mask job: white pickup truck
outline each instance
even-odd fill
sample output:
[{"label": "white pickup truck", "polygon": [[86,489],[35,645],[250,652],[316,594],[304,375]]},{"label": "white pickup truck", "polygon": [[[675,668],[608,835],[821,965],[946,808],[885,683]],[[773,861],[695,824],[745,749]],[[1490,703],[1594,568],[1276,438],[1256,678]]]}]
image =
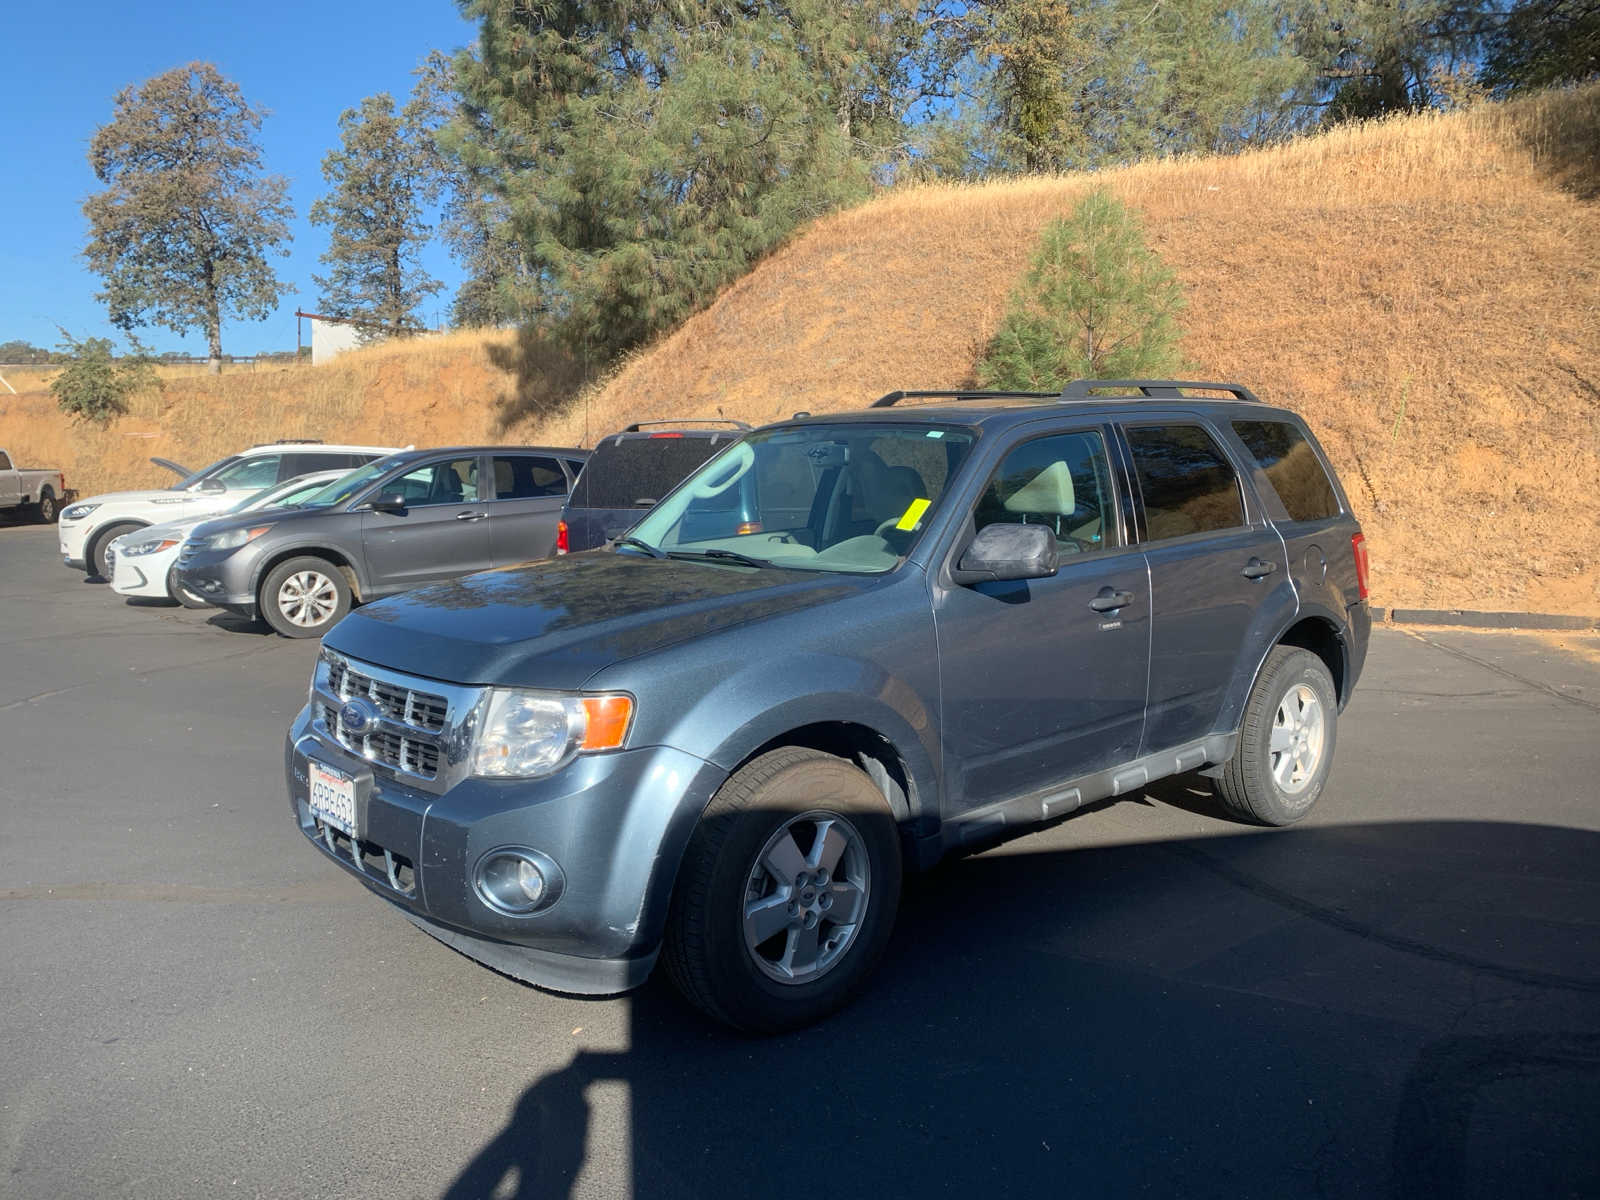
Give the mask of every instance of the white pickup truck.
[{"label": "white pickup truck", "polygon": [[52,469],[24,469],[16,467],[8,451],[0,447],[0,510],[20,508],[43,523],[50,524],[56,520],[60,503],[69,498],[62,473]]}]

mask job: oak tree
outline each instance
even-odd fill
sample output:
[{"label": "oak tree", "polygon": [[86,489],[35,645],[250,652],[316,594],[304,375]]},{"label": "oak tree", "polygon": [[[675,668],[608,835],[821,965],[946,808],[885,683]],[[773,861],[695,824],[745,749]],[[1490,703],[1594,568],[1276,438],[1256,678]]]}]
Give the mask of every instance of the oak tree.
[{"label": "oak tree", "polygon": [[104,189],[89,196],[82,206],[90,228],[84,258],[105,283],[99,298],[107,303],[113,324],[124,330],[156,323],[180,335],[197,328],[207,338],[210,371],[221,370],[221,325],[225,318],[265,319],[276,306],[282,289],[268,257],[287,255],[289,206],[285,179],[263,173],[262,152],[257,140],[265,111],[248,106],[239,88],[209,63],[194,62],[118,92],[111,121],[95,130],[89,149],[90,165]]}]

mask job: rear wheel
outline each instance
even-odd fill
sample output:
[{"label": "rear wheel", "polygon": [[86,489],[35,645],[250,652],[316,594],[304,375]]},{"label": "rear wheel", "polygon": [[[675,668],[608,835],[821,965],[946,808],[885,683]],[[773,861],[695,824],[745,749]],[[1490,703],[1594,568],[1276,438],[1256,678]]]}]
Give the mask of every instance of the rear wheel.
[{"label": "rear wheel", "polygon": [[712,800],[691,840],[673,897],[662,958],[675,985],[690,1002],[719,1021],[753,1032],[777,1032],[810,1024],[846,1005],[878,963],[890,935],[899,901],[902,867],[896,823],[881,793],[863,772],[841,759],[810,749],[784,748],[754,759],[727,781]]},{"label": "rear wheel", "polygon": [[319,637],[350,611],[352,597],[349,586],[341,570],[328,560],[313,556],[300,556],[281,563],[268,573],[259,593],[258,606],[262,617],[280,634],[293,638]]},{"label": "rear wheel", "polygon": [[1246,704],[1237,744],[1218,780],[1218,793],[1227,811],[1242,819],[1280,827],[1303,818],[1319,797],[1330,772],[1336,739],[1337,696],[1329,669],[1314,653],[1294,647],[1279,645],[1270,652]]},{"label": "rear wheel", "polygon": [[144,527],[132,521],[110,525],[93,538],[85,558],[87,572],[107,581],[111,576],[110,543],[118,537]]},{"label": "rear wheel", "polygon": [[51,489],[45,487],[41,493],[39,501],[35,509],[35,516],[40,523],[49,524],[54,524],[58,515],[57,501]]}]

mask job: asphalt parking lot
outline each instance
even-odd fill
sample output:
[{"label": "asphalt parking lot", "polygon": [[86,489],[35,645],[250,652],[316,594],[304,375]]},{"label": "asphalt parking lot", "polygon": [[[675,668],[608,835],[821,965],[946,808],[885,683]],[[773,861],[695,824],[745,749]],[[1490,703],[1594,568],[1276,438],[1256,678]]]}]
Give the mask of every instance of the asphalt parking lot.
[{"label": "asphalt parking lot", "polygon": [[704,1024],[658,979],[631,997],[599,1001],[550,996],[491,973],[417,931],[301,842],[282,795],[281,734],[303,699],[316,644],[287,641],[216,614],[129,603],[59,565],[52,529],[0,526],[0,1195],[17,1196],[287,1197],[901,1195],[1600,1196],[1600,664],[1525,636],[1381,632],[1344,721],[1331,788],[1303,826],[1259,832],[1212,817],[1206,779],[1175,780],[914,880],[876,986],[826,1025],[776,1040],[748,1040]]}]

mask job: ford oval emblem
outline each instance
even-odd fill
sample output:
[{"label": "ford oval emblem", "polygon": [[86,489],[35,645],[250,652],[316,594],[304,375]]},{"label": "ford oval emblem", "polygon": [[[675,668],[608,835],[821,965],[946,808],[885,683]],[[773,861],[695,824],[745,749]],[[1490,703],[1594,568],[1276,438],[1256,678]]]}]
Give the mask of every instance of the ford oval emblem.
[{"label": "ford oval emblem", "polygon": [[346,702],[340,709],[340,720],[345,732],[357,736],[365,735],[378,721],[380,715],[375,706],[365,699],[356,698]]}]

